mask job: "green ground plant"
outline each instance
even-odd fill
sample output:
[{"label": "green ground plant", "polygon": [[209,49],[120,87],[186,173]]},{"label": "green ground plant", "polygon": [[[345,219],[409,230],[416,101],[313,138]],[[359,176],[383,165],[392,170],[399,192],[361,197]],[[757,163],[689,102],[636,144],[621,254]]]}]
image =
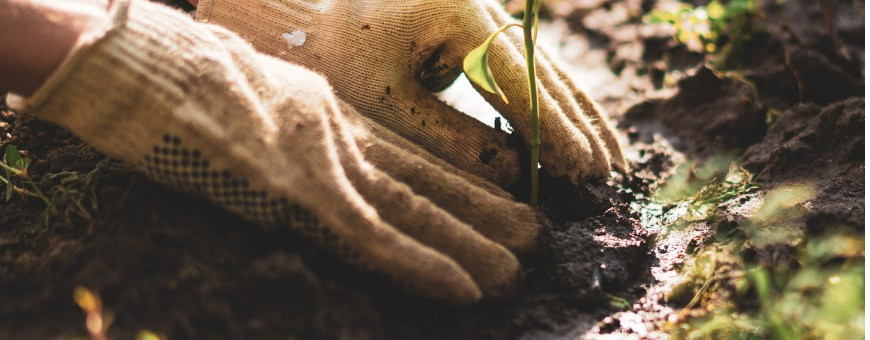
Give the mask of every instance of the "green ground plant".
[{"label": "green ground plant", "polygon": [[666,23],[672,25],[675,29],[675,39],[686,46],[689,50],[715,55],[714,63],[722,69],[732,69],[734,57],[742,53],[743,45],[751,38],[752,32],[750,19],[760,14],[756,0],[735,0],[725,1],[713,0],[706,5],[696,6],[686,2],[671,0],[658,1],[654,10],[644,16],[644,21],[648,23]]},{"label": "green ground plant", "polygon": [[10,144],[7,147],[4,153],[4,162],[0,162],[0,168],[4,168],[5,176],[0,176],[0,182],[5,183],[5,201],[8,202],[13,198],[13,194],[17,194],[23,197],[31,197],[40,199],[47,204],[49,204],[48,197],[44,195],[37,185],[32,179],[28,171],[31,160],[23,155],[15,146]]},{"label": "green ground plant", "polygon": [[508,99],[496,83],[488,63],[489,47],[494,39],[502,32],[511,27],[519,27],[523,28],[524,45],[530,97],[531,136],[530,140],[531,164],[531,174],[530,203],[533,207],[538,205],[538,166],[540,142],[540,134],[538,104],[538,94],[535,69],[534,48],[538,30],[538,21],[540,6],[540,0],[526,0],[526,4],[522,24],[508,24],[493,32],[481,45],[474,49],[464,58],[463,69],[467,77],[472,83],[489,92],[499,95],[507,103]]},{"label": "green ground plant", "polygon": [[[691,251],[694,256],[682,270],[684,281],[673,288],[666,298],[670,303],[682,306],[675,319],[666,325],[676,339],[767,339],[798,339],[802,338],[855,339],[864,337],[864,239],[847,233],[832,231],[818,236],[806,235],[798,223],[807,211],[804,204],[815,196],[813,185],[801,184],[784,185],[764,191],[752,182],[752,175],[728,161],[729,157],[719,157],[702,164],[691,163],[681,166],[676,173],[655,195],[654,202],[667,205],[667,211],[676,211],[680,216],[670,219],[667,226],[677,231],[692,223],[705,223],[715,227],[715,234]],[[722,212],[723,205],[735,199],[755,199],[760,202],[756,211],[747,218],[735,220]],[[758,261],[753,253],[770,247],[786,247],[792,255],[773,261]]]},{"label": "green ground plant", "polygon": [[735,157],[731,155],[718,155],[710,158],[703,162],[688,161],[679,166],[674,174],[653,194],[652,203],[676,212],[679,216],[674,215],[670,223],[671,225],[704,220],[711,218],[720,204],[739,196],[761,188],[752,182],[753,176],[747,171],[735,165]]},{"label": "green ground plant", "polygon": [[[704,279],[705,284],[697,292],[687,309],[701,307],[702,313],[690,314],[671,326],[674,337],[680,339],[732,338],[737,339],[800,339],[804,338],[835,339],[860,339],[864,337],[864,246],[863,239],[843,233],[834,232],[804,241],[798,249],[795,259],[798,264],[796,268],[784,265],[768,266],[747,263],[738,256],[713,266],[701,258],[696,262],[698,267],[690,269],[692,280]],[[719,289],[733,290],[730,301],[715,296]],[[739,248],[732,248],[726,253],[734,255]],[[732,241],[731,246],[740,244]]]},{"label": "green ground plant", "polygon": [[96,195],[94,189],[99,174],[108,166],[108,162],[101,162],[91,171],[83,174],[78,172],[67,171],[46,174],[36,181],[28,171],[31,160],[13,145],[9,144],[6,149],[4,162],[0,162],[0,167],[5,171],[5,176],[0,175],[0,182],[5,185],[5,199],[7,203],[15,197],[40,199],[46,207],[38,224],[44,228],[50,226],[55,220],[60,221],[68,225],[72,224],[75,219],[87,221],[92,221],[92,212],[98,208]]}]

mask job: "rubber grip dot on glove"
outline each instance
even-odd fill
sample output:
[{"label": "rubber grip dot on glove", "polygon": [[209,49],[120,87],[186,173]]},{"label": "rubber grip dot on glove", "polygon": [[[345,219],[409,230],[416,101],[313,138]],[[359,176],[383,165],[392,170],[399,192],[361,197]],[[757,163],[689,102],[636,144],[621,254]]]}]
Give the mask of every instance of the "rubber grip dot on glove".
[{"label": "rubber grip dot on glove", "polygon": [[[323,226],[310,212],[298,205],[292,204],[285,198],[274,198],[265,191],[253,189],[247,180],[236,178],[231,171],[223,169],[214,169],[211,162],[197,149],[186,148],[181,137],[166,134],[154,144],[149,155],[144,156],[140,164],[150,178],[180,190],[204,197],[254,222],[267,226],[289,226],[296,232],[334,253],[349,263],[359,268],[370,271],[374,270],[351,245],[340,240],[338,236]],[[433,295],[413,283],[388,273],[383,273],[396,285],[408,291],[425,295]]]}]

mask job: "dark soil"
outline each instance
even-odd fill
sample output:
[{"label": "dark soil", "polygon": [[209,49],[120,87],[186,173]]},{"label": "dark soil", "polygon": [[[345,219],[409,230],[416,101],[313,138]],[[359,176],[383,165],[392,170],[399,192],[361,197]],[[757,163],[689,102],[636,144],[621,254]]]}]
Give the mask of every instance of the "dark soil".
[{"label": "dark soil", "polygon": [[808,225],[813,232],[820,232],[826,223],[853,227],[855,232],[863,232],[865,213],[864,208],[865,145],[864,134],[865,118],[864,114],[865,102],[862,96],[820,107],[814,104],[799,104],[785,112],[770,128],[763,141],[749,148],[744,156],[746,168],[758,174],[757,181],[768,186],[795,183],[812,183],[820,193],[812,202],[814,208],[807,217],[811,221]]},{"label": "dark soil", "polygon": [[[624,85],[624,98],[601,98],[619,120],[620,129],[627,135],[632,173],[604,183],[569,186],[561,179],[545,177],[542,182],[544,209],[550,220],[543,249],[523,260],[526,273],[524,288],[516,297],[465,307],[450,306],[409,296],[394,289],[381,278],[353,269],[286,230],[265,230],[200,199],[161,186],[94,151],[65,130],[10,111],[0,103],[0,148],[12,144],[27,152],[34,177],[65,171],[86,173],[100,166],[92,190],[99,205],[90,218],[55,216],[43,223],[43,202],[15,197],[0,208],[0,339],[29,339],[86,337],[84,316],[71,297],[74,288],[82,285],[99,294],[112,321],[108,334],[114,338],[131,338],[143,328],[173,338],[566,338],[632,335],[655,338],[666,336],[660,325],[678,307],[663,300],[689,250],[711,234],[710,226],[694,225],[680,233],[663,234],[660,220],[639,215],[629,204],[643,201],[682,161],[727,153],[736,155],[766,189],[792,183],[812,182],[819,190],[803,223],[808,234],[819,234],[834,225],[864,235],[864,2],[836,0],[835,40],[824,29],[824,14],[817,0],[787,1],[780,7],[762,0],[769,20],[755,23],[760,30],[735,59],[737,73],[714,72],[703,56],[673,42],[671,32],[642,23],[638,14],[650,10],[652,2],[637,0],[566,1],[547,9],[553,20],[562,20],[608,55],[606,63]],[[668,85],[665,76],[679,79],[676,86]]]}]

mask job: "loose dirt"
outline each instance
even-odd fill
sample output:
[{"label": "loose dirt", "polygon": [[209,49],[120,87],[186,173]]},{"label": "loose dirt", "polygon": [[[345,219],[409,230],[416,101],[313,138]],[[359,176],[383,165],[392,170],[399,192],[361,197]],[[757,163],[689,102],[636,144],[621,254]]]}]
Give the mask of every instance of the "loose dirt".
[{"label": "loose dirt", "polygon": [[[97,153],[64,130],[0,106],[0,148],[12,144],[27,152],[34,177],[65,171],[87,173],[99,166],[92,185],[84,187],[98,202],[90,218],[54,216],[44,223],[42,201],[17,197],[0,206],[0,339],[35,339],[86,336],[84,316],[71,297],[75,286],[85,286],[99,294],[112,321],[108,334],[114,338],[131,338],[143,328],[173,338],[486,338],[667,337],[663,324],[681,305],[663,298],[680,277],[680,268],[712,232],[712,226],[699,224],[671,234],[662,229],[663,211],[646,214],[639,208],[682,162],[723,154],[733,154],[767,191],[794,182],[811,182],[819,189],[801,226],[809,235],[818,234],[833,226],[864,235],[864,10],[862,1],[837,1],[836,40],[824,29],[824,14],[817,0],[786,1],[782,7],[760,0],[771,19],[737,59],[740,72],[718,73],[699,55],[672,41],[673,31],[641,22],[640,16],[651,8],[652,1],[630,0],[566,1],[546,8],[554,27],[561,27],[562,54],[575,69],[611,70],[600,78],[608,84],[591,91],[611,113],[622,132],[632,170],[629,175],[617,175],[609,182],[569,186],[564,180],[545,176],[542,180],[544,211],[551,220],[542,250],[522,260],[526,271],[524,288],[516,297],[467,307],[448,306],[399,293],[381,278],[353,269],[286,230],[263,230],[205,201],[164,187]],[[729,209],[738,211],[742,200],[732,200]]]}]

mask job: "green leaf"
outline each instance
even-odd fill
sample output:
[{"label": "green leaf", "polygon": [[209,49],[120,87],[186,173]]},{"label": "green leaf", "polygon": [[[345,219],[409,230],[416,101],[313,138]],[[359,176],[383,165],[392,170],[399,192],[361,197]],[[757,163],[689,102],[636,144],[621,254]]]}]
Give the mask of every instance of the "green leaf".
[{"label": "green leaf", "polygon": [[23,170],[25,165],[25,162],[19,151],[15,146],[10,144],[6,149],[6,161],[9,166],[16,169]]},{"label": "green leaf", "polygon": [[495,81],[488,63],[489,46],[497,35],[509,27],[517,24],[510,24],[504,26],[490,35],[482,44],[474,49],[464,58],[463,65],[463,69],[467,77],[472,83],[489,92],[499,95],[506,104],[508,100]]}]

